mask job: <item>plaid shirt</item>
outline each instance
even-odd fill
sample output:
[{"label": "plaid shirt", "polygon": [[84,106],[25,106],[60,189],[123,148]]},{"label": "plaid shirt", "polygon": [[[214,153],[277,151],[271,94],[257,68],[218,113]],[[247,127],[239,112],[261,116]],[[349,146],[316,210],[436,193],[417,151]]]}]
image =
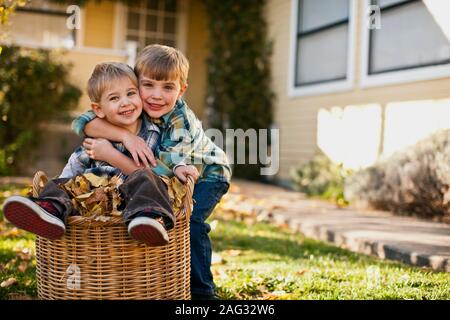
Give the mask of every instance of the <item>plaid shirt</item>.
[{"label": "plaid shirt", "polygon": [[[200,173],[199,182],[205,181],[214,182],[220,181],[225,182],[229,182],[231,178],[231,170],[225,152],[212,142],[212,141],[205,133],[200,122],[193,112],[182,99],[178,99],[173,110],[158,119],[152,119],[152,121],[159,126],[161,136],[159,145],[156,148],[155,154],[158,164],[153,170],[157,175],[173,176],[173,172],[178,165],[191,164],[197,167]],[[95,114],[90,110],[74,120],[72,127],[78,135],[83,135],[83,130],[86,124],[95,118]]]},{"label": "plaid shirt", "polygon": [[[107,175],[105,176],[111,177],[117,175],[123,179],[127,176],[117,168],[113,167],[106,162],[94,160],[88,156],[84,147],[78,147],[70,157],[59,178],[67,178],[86,173],[92,173],[101,176]],[[149,121],[147,117],[141,117],[142,121],[138,134],[138,136],[145,140],[148,146],[154,151],[158,143],[159,137],[159,129],[156,125]],[[127,151],[122,143],[113,142],[112,144],[114,148],[131,158],[131,154]],[[90,113],[92,113],[95,119],[95,113],[94,114],[91,110],[80,117],[81,121],[87,121],[91,117]]]}]

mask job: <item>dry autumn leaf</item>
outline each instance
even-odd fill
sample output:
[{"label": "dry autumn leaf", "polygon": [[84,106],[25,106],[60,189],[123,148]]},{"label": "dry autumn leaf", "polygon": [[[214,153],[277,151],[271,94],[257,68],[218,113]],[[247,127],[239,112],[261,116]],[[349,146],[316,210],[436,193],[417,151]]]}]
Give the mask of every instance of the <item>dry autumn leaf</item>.
[{"label": "dry autumn leaf", "polygon": [[185,197],[187,192],[186,185],[183,184],[178,178],[174,177],[170,178],[163,176],[162,179],[164,181],[168,188],[169,199],[170,199],[173,209],[174,212],[178,212],[183,208],[184,204]]},{"label": "dry autumn leaf", "polygon": [[10,278],[7,280],[3,281],[0,285],[0,287],[5,288],[9,287],[17,283],[17,282],[16,278]]},{"label": "dry autumn leaf", "polygon": [[23,261],[19,264],[18,269],[21,273],[25,273],[28,268],[29,265],[27,261]]},{"label": "dry autumn leaf", "polygon": [[91,186],[95,188],[102,186],[107,186],[109,185],[109,181],[108,180],[106,177],[100,177],[91,173],[87,173],[83,175],[90,183]]},{"label": "dry autumn leaf", "polygon": [[28,248],[23,248],[25,249],[20,249],[16,251],[17,255],[19,256],[21,260],[25,260],[27,261],[31,260],[31,259],[33,255],[32,251]]},{"label": "dry autumn leaf", "polygon": [[242,253],[241,250],[229,249],[231,250],[227,250],[223,251],[224,256],[225,255],[235,257],[233,256],[238,256]]},{"label": "dry autumn leaf", "polygon": [[9,300],[33,300],[33,298],[32,296],[20,293],[9,293],[8,296]]}]

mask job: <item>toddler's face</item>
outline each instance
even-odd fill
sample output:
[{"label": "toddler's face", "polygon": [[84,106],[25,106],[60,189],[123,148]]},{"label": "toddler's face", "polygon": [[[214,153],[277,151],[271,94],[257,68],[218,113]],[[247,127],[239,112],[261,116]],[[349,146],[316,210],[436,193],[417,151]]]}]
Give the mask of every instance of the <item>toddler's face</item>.
[{"label": "toddler's face", "polygon": [[139,79],[139,90],[143,103],[143,110],[152,118],[159,118],[173,110],[176,102],[183,94],[187,86],[181,87],[179,79],[171,80],[157,80],[141,76]]},{"label": "toddler's face", "polygon": [[128,128],[135,125],[142,112],[142,101],[139,95],[138,89],[128,77],[124,77],[117,80],[111,82],[111,83],[103,93],[99,104],[100,106],[101,112],[98,116],[106,118],[107,121],[113,124],[121,127]]}]

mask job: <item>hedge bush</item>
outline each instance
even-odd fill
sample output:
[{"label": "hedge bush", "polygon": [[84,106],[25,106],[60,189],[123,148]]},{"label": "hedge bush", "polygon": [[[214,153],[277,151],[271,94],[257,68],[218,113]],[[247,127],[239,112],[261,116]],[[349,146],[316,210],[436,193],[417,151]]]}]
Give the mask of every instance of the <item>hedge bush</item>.
[{"label": "hedge bush", "polygon": [[[268,40],[267,29],[267,23],[265,19],[266,0],[243,1],[227,0],[218,1],[214,0],[203,0],[208,14],[208,25],[210,54],[208,58],[208,95],[207,100],[208,122],[209,126],[221,130],[224,134],[226,129],[268,129],[272,126],[273,112],[272,106],[274,97],[271,80],[270,59],[272,51],[272,43]],[[234,175],[250,179],[261,179],[260,172],[261,164],[238,164],[233,167]],[[249,147],[247,142],[246,147],[246,155],[249,156]]]},{"label": "hedge bush", "polygon": [[39,143],[42,131],[42,124],[48,122],[64,115],[70,110],[75,108],[81,95],[81,90],[68,82],[70,66],[59,62],[57,55],[45,50],[28,50],[14,46],[3,48],[0,58],[0,114],[0,175],[6,175],[19,174],[29,156]]},{"label": "hedge bush", "polygon": [[338,205],[344,206],[348,204],[344,196],[344,191],[345,179],[353,172],[349,169],[347,169],[341,164],[337,164],[333,162],[323,153],[317,153],[311,160],[292,171],[291,176],[293,181],[294,189],[304,193],[309,196],[322,198],[334,201]]},{"label": "hedge bush", "polygon": [[402,151],[395,154],[371,167],[359,172],[347,180],[345,188],[345,196],[352,201],[358,200],[367,202],[371,206],[377,209],[388,210],[399,214],[419,216],[428,218],[435,217],[441,217],[450,215],[450,129],[439,132]]}]

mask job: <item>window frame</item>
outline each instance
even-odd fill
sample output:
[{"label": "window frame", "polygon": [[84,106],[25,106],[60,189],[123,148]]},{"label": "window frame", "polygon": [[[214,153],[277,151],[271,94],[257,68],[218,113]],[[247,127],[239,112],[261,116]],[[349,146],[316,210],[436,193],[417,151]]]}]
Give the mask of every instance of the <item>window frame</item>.
[{"label": "window frame", "polygon": [[[399,67],[384,71],[370,72],[370,67],[372,52],[371,50],[372,40],[371,34],[372,30],[364,26],[361,36],[362,58],[361,56],[360,75],[360,88],[367,88],[393,84],[398,84],[437,79],[450,76],[450,60],[447,62],[420,64],[416,66],[408,67]],[[422,0],[410,0],[394,4],[388,5],[380,9],[381,15],[383,11],[387,11]],[[364,0],[365,9],[372,4],[372,0]],[[382,26],[382,15],[381,17],[381,28]]]},{"label": "window frame", "polygon": [[[146,8],[147,9],[141,9],[138,11],[132,9],[134,13],[138,13],[140,16],[143,15],[152,14],[158,17],[157,19],[158,25],[158,29],[161,28],[163,23],[166,16],[175,18],[177,21],[175,28],[175,32],[167,39],[173,41],[176,47],[180,47],[180,43],[182,43],[180,36],[180,25],[185,25],[186,8],[186,4],[182,1],[176,0],[177,4],[177,11],[168,14],[163,11],[159,9],[155,10]],[[126,38],[129,35],[137,36],[139,38],[146,37],[150,34],[155,37],[165,38],[168,34],[165,33],[158,30],[153,32],[140,29],[134,34],[134,28],[131,33],[128,27],[128,15],[131,8],[126,4],[124,15],[124,41],[127,42]],[[164,13],[161,15],[162,11]]]},{"label": "window frame", "polygon": [[[299,0],[291,0],[291,21],[290,56],[288,68],[288,96],[292,98],[306,96],[328,93],[332,93],[352,90],[354,86],[354,65],[356,30],[357,0],[349,0],[349,14],[348,19],[342,19],[339,21],[311,30],[299,34],[298,30],[299,14]],[[348,22],[348,30],[347,59],[346,77],[312,82],[300,85],[297,85],[296,78],[298,60],[297,57],[297,42],[300,37],[341,25]]]}]

